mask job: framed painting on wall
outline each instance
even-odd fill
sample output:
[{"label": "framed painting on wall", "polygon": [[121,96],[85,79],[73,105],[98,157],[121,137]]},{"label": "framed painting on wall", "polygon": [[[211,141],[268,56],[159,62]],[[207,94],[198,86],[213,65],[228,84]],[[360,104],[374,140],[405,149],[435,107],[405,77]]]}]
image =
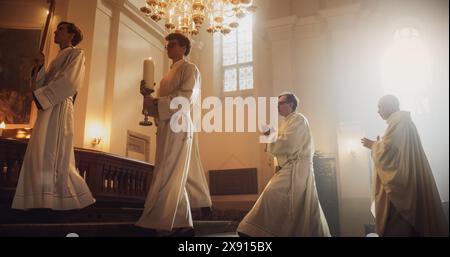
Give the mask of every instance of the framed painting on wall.
[{"label": "framed painting on wall", "polygon": [[47,40],[48,29],[54,10],[54,0],[37,0],[35,1],[23,0],[0,2],[0,124],[5,123],[7,129],[28,128],[32,128],[36,119],[37,109],[33,101],[32,94],[33,90],[31,74],[34,64],[36,55],[40,52],[44,52],[44,46]]},{"label": "framed painting on wall", "polygon": [[33,58],[39,50],[39,42],[41,34],[41,29],[22,29],[0,28],[0,122],[5,122],[8,128],[17,128],[32,127],[36,114],[36,109],[33,105],[31,81],[31,71],[33,67]]}]

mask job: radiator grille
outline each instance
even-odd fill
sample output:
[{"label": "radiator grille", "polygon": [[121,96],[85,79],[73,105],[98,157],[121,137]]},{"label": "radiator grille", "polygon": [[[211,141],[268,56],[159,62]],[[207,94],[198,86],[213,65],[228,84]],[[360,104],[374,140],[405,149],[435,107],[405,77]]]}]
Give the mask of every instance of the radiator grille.
[{"label": "radiator grille", "polygon": [[217,170],[210,170],[209,173],[210,187],[210,191],[211,195],[225,195],[248,194],[258,194],[257,169],[255,168],[248,168],[246,169],[239,169]]}]

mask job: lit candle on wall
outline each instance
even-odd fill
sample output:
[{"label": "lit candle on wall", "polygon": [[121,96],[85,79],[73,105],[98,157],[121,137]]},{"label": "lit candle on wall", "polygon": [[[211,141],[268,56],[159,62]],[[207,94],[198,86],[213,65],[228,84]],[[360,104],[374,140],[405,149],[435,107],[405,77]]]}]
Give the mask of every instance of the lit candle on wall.
[{"label": "lit candle on wall", "polygon": [[151,57],[148,57],[150,58],[144,60],[143,71],[143,80],[145,81],[147,89],[148,88],[149,88],[153,89],[154,79],[154,63]]},{"label": "lit candle on wall", "polygon": [[16,138],[21,139],[25,138],[26,136],[26,132],[23,130],[18,130],[16,134]]},{"label": "lit candle on wall", "polygon": [[97,122],[91,122],[88,128],[88,136],[91,141],[90,142],[93,147],[96,147],[101,142],[103,135],[103,128],[101,124]]},{"label": "lit candle on wall", "polygon": [[4,121],[3,120],[0,124],[0,137],[2,135],[3,129],[7,128],[6,127],[6,125]]}]

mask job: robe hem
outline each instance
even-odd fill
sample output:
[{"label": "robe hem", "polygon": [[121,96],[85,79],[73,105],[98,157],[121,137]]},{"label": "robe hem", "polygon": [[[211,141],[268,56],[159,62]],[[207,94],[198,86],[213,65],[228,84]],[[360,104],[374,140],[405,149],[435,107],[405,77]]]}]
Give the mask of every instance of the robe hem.
[{"label": "robe hem", "polygon": [[250,223],[248,222],[241,222],[238,227],[237,232],[241,232],[250,236],[255,237],[274,237],[275,235],[269,232],[264,230],[258,226]]},{"label": "robe hem", "polygon": [[169,228],[168,227],[164,227],[152,222],[138,221],[139,222],[135,223],[135,226],[150,229],[161,230],[168,231],[172,231],[173,229],[182,228],[193,228],[193,222],[192,224],[188,224],[185,226],[173,226]]},{"label": "robe hem", "polygon": [[[14,209],[21,209],[23,210],[39,208],[48,208],[54,210],[66,210],[81,209],[93,204],[97,201],[89,192],[81,195],[75,196],[63,197],[59,197],[52,195],[35,195],[38,197],[15,195],[11,208]],[[40,199],[37,201],[33,200],[35,199]]]}]

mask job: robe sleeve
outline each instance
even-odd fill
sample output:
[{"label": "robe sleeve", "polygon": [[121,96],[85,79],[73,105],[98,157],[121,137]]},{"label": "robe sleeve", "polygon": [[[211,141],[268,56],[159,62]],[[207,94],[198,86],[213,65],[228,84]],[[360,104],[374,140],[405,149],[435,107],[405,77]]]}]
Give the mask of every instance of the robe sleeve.
[{"label": "robe sleeve", "polygon": [[389,126],[382,140],[375,142],[372,146],[372,151],[371,155],[375,166],[376,175],[377,175],[384,189],[388,194],[399,189],[406,183],[408,183],[408,175],[401,166],[401,153],[398,141],[401,136],[401,133],[406,133],[406,131],[399,131],[398,126]]},{"label": "robe sleeve", "polygon": [[[38,88],[42,86],[44,86],[43,85],[45,81],[45,71],[44,64],[39,70],[37,73],[36,78],[35,76],[34,86]],[[39,110],[42,110],[43,108],[37,99],[34,93],[34,92],[32,93],[33,101],[34,101],[36,105]]]},{"label": "robe sleeve", "polygon": [[395,145],[394,142],[395,128],[391,127],[387,129],[387,130],[381,141],[377,141],[373,144],[371,149],[372,151],[371,155],[375,165],[381,169],[388,172],[396,170],[398,167],[398,161],[399,153],[398,149]]},{"label": "robe sleeve", "polygon": [[36,87],[40,87],[43,86],[43,85],[45,81],[45,71],[44,64],[39,70],[36,76],[35,83]]},{"label": "robe sleeve", "polygon": [[288,155],[293,153],[299,149],[303,149],[307,145],[309,144],[310,137],[308,131],[309,131],[307,121],[301,117],[295,117],[287,126],[284,130],[278,132],[278,136],[276,142],[267,144],[267,151],[273,155]]},{"label": "robe sleeve", "polygon": [[77,91],[81,85],[84,74],[84,64],[85,58],[82,49],[73,49],[71,53],[68,56],[66,61],[59,71],[55,79],[47,82],[47,84],[39,88],[33,92],[34,97],[38,106],[41,106],[44,110],[52,107],[60,103],[69,97],[73,96]]},{"label": "robe sleeve", "polygon": [[200,82],[200,74],[197,68],[194,64],[189,64],[184,67],[183,73],[181,76],[181,85],[175,90],[167,96],[158,98],[158,114],[160,120],[166,120],[170,119],[172,115],[178,111],[177,109],[170,109],[170,103],[174,97],[184,97],[188,99],[189,103],[193,104],[192,103],[192,98],[194,89]]}]

